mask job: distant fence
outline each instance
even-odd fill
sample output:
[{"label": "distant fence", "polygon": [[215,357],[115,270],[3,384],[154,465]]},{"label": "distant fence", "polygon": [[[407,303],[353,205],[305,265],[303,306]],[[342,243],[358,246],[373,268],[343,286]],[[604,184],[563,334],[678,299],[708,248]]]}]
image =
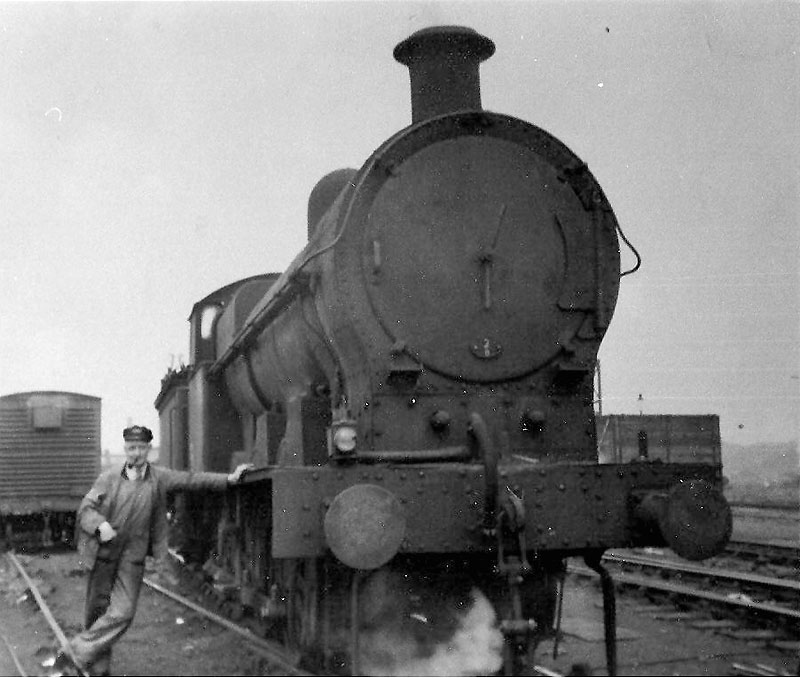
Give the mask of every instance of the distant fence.
[{"label": "distant fence", "polygon": [[793,509],[800,510],[800,481],[791,484],[773,485],[766,487],[761,483],[732,483],[725,487],[725,495],[731,505],[738,506],[748,506],[768,508]]}]

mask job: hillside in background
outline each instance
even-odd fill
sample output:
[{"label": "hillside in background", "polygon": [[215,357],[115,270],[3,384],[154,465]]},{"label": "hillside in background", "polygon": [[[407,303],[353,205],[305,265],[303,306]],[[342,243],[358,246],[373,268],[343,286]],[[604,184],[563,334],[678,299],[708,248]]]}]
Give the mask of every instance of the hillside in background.
[{"label": "hillside in background", "polygon": [[763,443],[747,445],[739,445],[722,441],[723,472],[728,481],[726,495],[731,503],[773,506],[800,507],[800,458],[797,441],[778,443]]}]

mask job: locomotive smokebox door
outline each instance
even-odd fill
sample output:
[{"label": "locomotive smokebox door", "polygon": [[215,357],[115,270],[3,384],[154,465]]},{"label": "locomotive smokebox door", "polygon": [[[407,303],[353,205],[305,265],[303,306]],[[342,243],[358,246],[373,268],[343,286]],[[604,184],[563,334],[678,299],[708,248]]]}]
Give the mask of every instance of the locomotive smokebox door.
[{"label": "locomotive smokebox door", "polygon": [[352,568],[366,570],[375,569],[387,563],[398,551],[406,532],[406,521],[403,508],[395,495],[384,488],[375,485],[359,484],[350,487],[338,494],[327,511],[324,522],[324,529],[327,543],[336,557],[343,563]]}]

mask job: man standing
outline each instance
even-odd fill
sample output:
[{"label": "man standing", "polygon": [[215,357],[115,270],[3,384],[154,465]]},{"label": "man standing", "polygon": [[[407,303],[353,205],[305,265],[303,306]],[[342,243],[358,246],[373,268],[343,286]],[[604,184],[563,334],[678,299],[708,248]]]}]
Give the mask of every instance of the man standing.
[{"label": "man standing", "polygon": [[251,465],[243,464],[230,474],[179,471],[153,466],[147,462],[153,433],[144,426],[132,426],[123,431],[126,464],[122,471],[106,471],[99,476],[78,509],[78,550],[90,571],[85,610],[84,630],[70,640],[71,655],[61,652],[57,655],[54,670],[58,674],[84,672],[94,675],[109,675],[112,645],[125,633],[133,620],[143,577],[146,556],[151,554],[158,559],[167,558],[166,496],[170,490],[202,490],[223,491],[230,484],[238,482]]}]

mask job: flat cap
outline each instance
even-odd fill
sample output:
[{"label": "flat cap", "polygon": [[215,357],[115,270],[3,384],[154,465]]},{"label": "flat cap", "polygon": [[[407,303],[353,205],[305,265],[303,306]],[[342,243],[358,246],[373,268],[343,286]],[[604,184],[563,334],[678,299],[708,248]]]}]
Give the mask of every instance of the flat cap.
[{"label": "flat cap", "polygon": [[124,429],[123,432],[123,437],[125,441],[139,441],[148,443],[152,441],[153,435],[151,430],[147,427],[135,425]]}]

